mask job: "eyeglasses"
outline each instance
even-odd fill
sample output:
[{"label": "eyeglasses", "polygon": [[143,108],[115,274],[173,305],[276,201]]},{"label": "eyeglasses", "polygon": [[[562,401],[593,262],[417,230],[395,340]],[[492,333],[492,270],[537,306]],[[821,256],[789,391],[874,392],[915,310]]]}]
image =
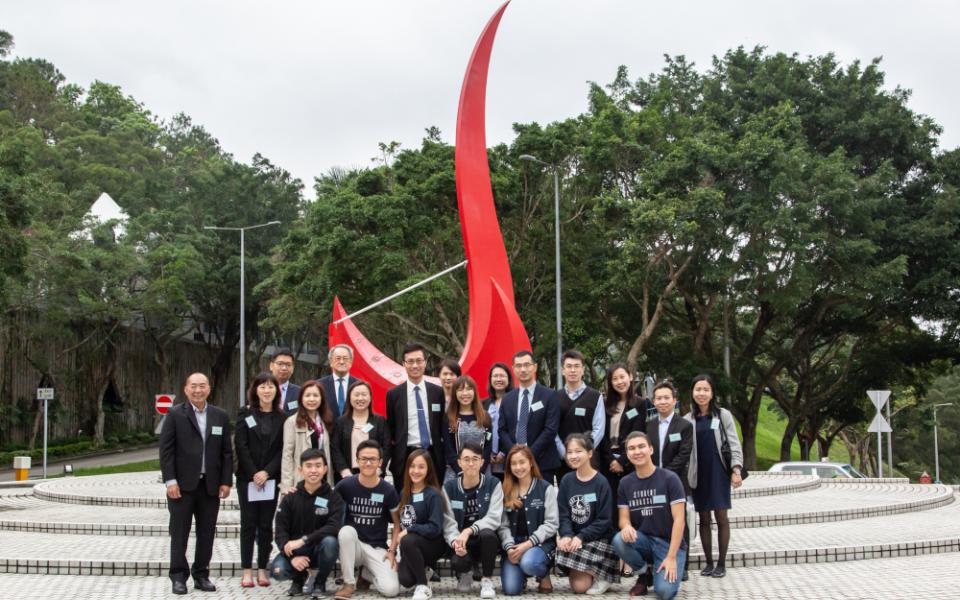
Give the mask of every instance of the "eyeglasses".
[{"label": "eyeglasses", "polygon": [[381,459],[378,457],[361,457],[356,460],[360,464],[373,464],[378,463]]},{"label": "eyeglasses", "polygon": [[525,363],[514,363],[514,368],[521,369],[526,369],[531,368],[535,366],[535,364],[531,362],[527,362]]},{"label": "eyeglasses", "polygon": [[481,462],[483,460],[482,457],[478,457],[475,456],[471,457],[461,457],[459,460],[464,463],[469,464],[473,464]]},{"label": "eyeglasses", "polygon": [[293,368],[293,363],[289,362],[286,362],[274,361],[274,363],[277,367],[282,368]]},{"label": "eyeglasses", "polygon": [[420,358],[422,359],[410,359],[404,360],[404,364],[407,365],[413,366],[422,365],[426,363],[425,359]]}]

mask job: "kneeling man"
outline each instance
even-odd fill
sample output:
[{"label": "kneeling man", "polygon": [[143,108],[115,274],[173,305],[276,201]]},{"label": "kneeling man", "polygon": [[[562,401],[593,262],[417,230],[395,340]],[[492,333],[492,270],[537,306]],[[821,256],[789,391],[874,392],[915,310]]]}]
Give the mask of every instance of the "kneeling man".
[{"label": "kneeling man", "polygon": [[635,468],[635,472],[621,479],[618,491],[619,531],[613,539],[613,545],[620,557],[639,574],[638,583],[630,590],[630,597],[647,594],[646,576],[649,565],[653,568],[654,591],[660,600],[672,600],[680,589],[680,578],[686,558],[686,545],[684,541],[686,496],[680,478],[669,470],[655,467],[651,459],[653,448],[647,434],[632,431],[627,437],[624,444],[628,458]]}]

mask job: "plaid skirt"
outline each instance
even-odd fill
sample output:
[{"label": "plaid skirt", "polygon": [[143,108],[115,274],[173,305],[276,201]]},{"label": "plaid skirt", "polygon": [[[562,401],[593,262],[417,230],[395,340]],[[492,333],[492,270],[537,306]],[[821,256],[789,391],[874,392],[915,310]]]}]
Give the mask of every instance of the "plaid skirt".
[{"label": "plaid skirt", "polygon": [[619,557],[610,543],[601,539],[582,544],[582,548],[574,552],[565,552],[558,550],[556,556],[556,564],[564,569],[591,573],[595,578],[615,583],[620,582],[620,574]]}]

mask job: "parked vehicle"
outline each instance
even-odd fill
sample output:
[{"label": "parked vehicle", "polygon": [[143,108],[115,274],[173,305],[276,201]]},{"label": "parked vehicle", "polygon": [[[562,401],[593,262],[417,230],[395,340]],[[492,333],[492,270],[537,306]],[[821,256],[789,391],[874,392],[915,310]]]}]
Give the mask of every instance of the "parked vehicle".
[{"label": "parked vehicle", "polygon": [[821,478],[829,479],[838,478],[866,478],[866,476],[859,472],[851,465],[846,463],[832,462],[797,461],[776,463],[770,467],[769,472],[795,472],[810,475],[815,475]]}]

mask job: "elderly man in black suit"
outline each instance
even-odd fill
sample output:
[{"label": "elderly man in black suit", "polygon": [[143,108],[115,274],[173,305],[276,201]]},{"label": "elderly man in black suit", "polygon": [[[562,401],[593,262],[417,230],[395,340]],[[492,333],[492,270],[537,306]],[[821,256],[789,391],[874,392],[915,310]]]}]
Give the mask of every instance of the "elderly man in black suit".
[{"label": "elderly man in black suit", "polygon": [[529,446],[535,457],[544,479],[550,484],[554,484],[554,475],[561,465],[561,460],[555,442],[560,422],[560,402],[555,390],[536,383],[537,365],[532,353],[527,350],[522,350],[513,355],[513,370],[519,386],[504,395],[499,411],[498,431],[500,452],[507,453],[516,444]]},{"label": "elderly man in black suit", "polygon": [[324,397],[329,402],[334,421],[343,415],[346,406],[348,402],[347,391],[352,383],[359,379],[350,375],[350,371],[353,361],[353,349],[345,344],[338,344],[329,349],[328,358],[332,373],[319,380],[324,390]]},{"label": "elderly man in black suit", "polygon": [[[165,483],[170,520],[171,558],[169,573],[173,594],[187,594],[186,579],[192,573],[195,588],[202,591],[216,591],[216,586],[209,580],[209,567],[221,499],[229,495],[232,484],[233,455],[229,419],[226,412],[207,403],[211,390],[208,378],[203,373],[194,373],[187,378],[184,389],[188,401],[172,407],[164,421],[160,437],[159,453],[162,476]],[[185,556],[192,523],[196,519],[196,546],[192,572]]]},{"label": "elderly man in black suit", "polygon": [[444,456],[444,443],[441,436],[443,430],[445,398],[441,387],[425,380],[426,349],[418,343],[408,343],[403,350],[403,363],[407,376],[407,381],[389,390],[386,395],[387,425],[390,430],[393,443],[390,467],[394,487],[400,492],[404,479],[403,471],[408,453],[420,448],[428,450],[435,465],[441,467],[446,464]]}]

